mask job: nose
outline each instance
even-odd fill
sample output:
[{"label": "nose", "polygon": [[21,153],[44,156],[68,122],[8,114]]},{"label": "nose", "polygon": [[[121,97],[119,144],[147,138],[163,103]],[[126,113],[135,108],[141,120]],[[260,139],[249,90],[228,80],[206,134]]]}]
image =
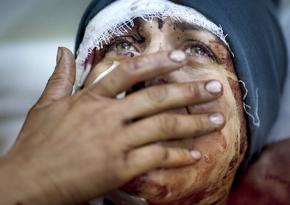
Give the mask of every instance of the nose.
[{"label": "nose", "polygon": [[157,35],[152,36],[152,37],[148,46],[146,49],[146,53],[149,54],[151,54],[164,51],[170,51],[174,49],[163,32],[162,34],[162,31],[159,31]]},{"label": "nose", "polygon": [[148,43],[147,47],[145,51],[148,54],[157,53],[155,52],[169,51],[174,50],[174,45],[173,47],[172,42],[170,39],[169,30],[165,25],[163,29],[159,29],[158,26],[158,24],[153,24],[149,31],[150,33],[150,39]]}]

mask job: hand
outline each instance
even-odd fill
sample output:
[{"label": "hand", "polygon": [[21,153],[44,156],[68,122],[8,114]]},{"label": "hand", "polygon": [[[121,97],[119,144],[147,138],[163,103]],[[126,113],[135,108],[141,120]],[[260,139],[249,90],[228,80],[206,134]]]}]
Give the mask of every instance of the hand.
[{"label": "hand", "polygon": [[194,104],[198,104],[215,100],[222,95],[222,90],[210,89],[216,82],[199,82],[183,84],[156,86],[133,93],[122,100],[118,100],[114,98],[116,94],[126,90],[138,82],[142,82],[158,75],[164,74],[175,70],[186,64],[186,56],[179,51],[170,53],[160,53],[144,57],[135,58],[122,62],[121,65],[99,83],[76,94],[71,96],[75,75],[75,67],[74,58],[69,50],[62,48],[59,52],[57,66],[40,99],[30,111],[15,146],[1,161],[0,180],[1,178],[0,192],[1,204],[15,203],[16,204],[74,204],[92,199],[119,187],[139,175],[158,168],[169,168],[194,164],[200,157],[200,152],[174,148],[166,148],[155,142],[173,139],[195,137],[210,133],[223,128],[224,123],[215,123],[210,112],[193,116],[163,113],[163,111]]}]

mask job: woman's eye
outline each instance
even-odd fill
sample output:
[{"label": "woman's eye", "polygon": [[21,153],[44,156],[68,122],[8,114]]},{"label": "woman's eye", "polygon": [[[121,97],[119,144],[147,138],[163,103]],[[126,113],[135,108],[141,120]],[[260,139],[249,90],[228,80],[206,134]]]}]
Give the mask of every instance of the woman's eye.
[{"label": "woman's eye", "polygon": [[191,46],[185,49],[185,53],[189,54],[187,55],[192,55],[204,57],[212,57],[212,55],[205,49],[201,46],[197,45],[192,45],[194,46]]},{"label": "woman's eye", "polygon": [[122,43],[118,43],[116,46],[117,50],[120,51],[126,50],[130,50],[132,46],[131,43],[127,42],[120,42]]},{"label": "woman's eye", "polygon": [[118,42],[112,45],[111,49],[115,51],[118,55],[122,55],[126,56],[133,57],[137,55],[139,55],[139,54],[138,50],[134,47],[132,43],[127,41],[120,41],[122,42]]}]

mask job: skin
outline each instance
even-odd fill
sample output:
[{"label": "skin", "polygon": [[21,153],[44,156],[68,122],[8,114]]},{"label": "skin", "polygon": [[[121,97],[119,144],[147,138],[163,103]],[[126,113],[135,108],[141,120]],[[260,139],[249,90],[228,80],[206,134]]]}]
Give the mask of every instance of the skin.
[{"label": "skin", "polygon": [[[237,169],[244,156],[246,149],[246,131],[242,105],[242,98],[230,53],[227,47],[211,33],[191,25],[174,22],[169,19],[162,21],[156,19],[150,22],[146,22],[138,19],[135,27],[122,37],[116,37],[108,47],[95,53],[94,67],[87,79],[85,87],[90,86],[99,74],[108,68],[114,60],[122,62],[136,56],[145,56],[175,49],[182,49],[188,56],[188,63],[178,70],[160,76],[144,82],[145,87],[154,87],[169,83],[177,83],[181,84],[190,82],[207,81],[211,79],[216,79],[223,83],[224,95],[216,101],[197,105],[191,105],[170,111],[166,113],[176,113],[190,116],[194,116],[204,112],[221,112],[225,115],[226,123],[225,127],[220,131],[199,137],[192,136],[192,139],[172,141],[160,143],[167,147],[173,147],[200,150],[202,154],[201,160],[194,165],[172,169],[157,169],[134,179],[122,188],[127,192],[147,200],[148,204],[180,205],[205,204],[226,204],[232,183]],[[111,197],[116,204],[121,204],[120,201],[126,200],[128,205],[137,203],[129,200]],[[162,91],[153,95],[162,101]],[[141,133],[147,134],[147,130]],[[131,93],[130,89],[126,90]]]},{"label": "skin", "polygon": [[[41,205],[52,204],[57,205],[76,204],[98,197],[124,185],[135,177],[157,168],[171,168],[195,164],[199,159],[188,150],[180,148],[169,148],[155,142],[187,138],[194,136],[199,136],[219,130],[224,126],[224,121],[217,124],[210,120],[212,113],[206,112],[197,116],[184,116],[171,113],[161,113],[167,110],[185,106],[213,101],[221,96],[222,92],[209,92],[206,88],[209,81],[202,81],[180,85],[172,84],[142,90],[121,100],[113,98],[115,94],[125,90],[134,84],[178,69],[187,63],[186,54],[180,61],[172,60],[172,52],[164,52],[154,55],[132,59],[122,62],[117,70],[106,78],[102,83],[85,89],[72,96],[73,83],[75,78],[75,64],[73,55],[68,49],[60,48],[58,54],[56,68],[45,89],[40,99],[30,111],[16,143],[10,152],[0,159],[0,197],[2,205]],[[164,92],[163,100],[155,98],[154,93]],[[148,130],[145,137],[139,130]],[[118,77],[118,83],[114,83],[116,73]],[[148,113],[144,118],[143,113]]]}]

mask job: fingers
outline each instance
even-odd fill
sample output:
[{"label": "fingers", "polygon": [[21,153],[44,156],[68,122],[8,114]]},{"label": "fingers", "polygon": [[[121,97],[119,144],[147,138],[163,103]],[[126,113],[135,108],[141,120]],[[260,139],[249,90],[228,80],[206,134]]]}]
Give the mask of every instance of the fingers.
[{"label": "fingers", "polygon": [[176,139],[182,139],[196,137],[208,134],[221,129],[224,127],[225,121],[224,116],[218,112],[213,114],[193,115],[167,114],[162,114],[144,119],[130,125],[126,128],[125,133],[125,137],[122,137],[120,143],[123,143],[125,148],[129,150],[133,148],[161,141]]},{"label": "fingers", "polygon": [[57,60],[57,64],[54,72],[50,78],[46,86],[46,87],[36,105],[37,107],[41,107],[46,106],[54,102],[63,98],[63,97],[70,96],[72,92],[73,86],[73,84],[75,80],[75,74],[76,70],[74,57],[72,53],[68,49],[64,48],[59,48],[58,51]]},{"label": "fingers", "polygon": [[157,86],[151,87],[132,94],[120,101],[120,105],[123,109],[127,111],[125,114],[125,118],[129,120],[151,115],[157,113],[167,110],[198,104],[205,103],[216,99],[221,96],[223,91],[222,84],[218,81],[212,80],[214,81],[202,82],[197,82],[185,84],[177,84]]},{"label": "fingers", "polygon": [[157,53],[150,55],[133,58],[123,63],[100,81],[89,89],[88,92],[92,92],[96,95],[100,95],[106,97],[114,97],[118,94],[129,89],[135,84],[152,78],[175,70],[186,64],[187,59],[185,54],[181,51],[174,51],[169,53],[170,52]]},{"label": "fingers", "polygon": [[177,148],[172,148],[164,147],[160,145],[150,145],[134,150],[128,153],[126,170],[126,174],[130,179],[139,175],[155,169],[162,168],[175,168],[177,167],[191,165],[197,162],[201,157],[201,153],[198,151],[190,151],[185,149]]}]

